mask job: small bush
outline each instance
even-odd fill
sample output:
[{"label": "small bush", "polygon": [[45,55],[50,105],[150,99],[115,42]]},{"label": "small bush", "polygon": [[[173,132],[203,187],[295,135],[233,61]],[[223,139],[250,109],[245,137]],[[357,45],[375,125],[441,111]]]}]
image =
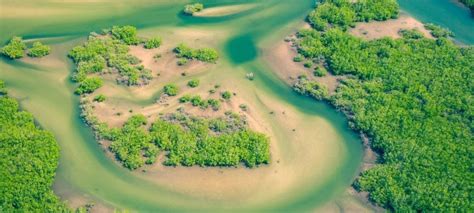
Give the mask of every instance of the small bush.
[{"label": "small bush", "polygon": [[220,104],[221,104],[219,100],[214,99],[210,98],[212,99],[208,99],[208,101],[207,101],[210,106],[211,106],[214,111],[218,111],[220,108]]},{"label": "small bush", "polygon": [[12,59],[16,59],[21,58],[24,56],[24,51],[26,48],[26,46],[21,37],[13,37],[6,46],[5,46],[1,49],[1,53],[6,56]]},{"label": "small bush", "polygon": [[83,94],[87,93],[91,93],[95,91],[96,89],[100,88],[103,84],[103,82],[101,78],[97,77],[89,77],[91,78],[87,78],[82,81],[79,86],[76,90],[75,92],[80,95]]},{"label": "small bush", "polygon": [[187,85],[192,88],[194,88],[198,86],[199,86],[200,82],[198,79],[194,79],[190,81],[189,81]]},{"label": "small bush", "polygon": [[322,77],[327,75],[327,70],[325,68],[317,67],[314,72],[313,71],[314,76],[318,77]]},{"label": "small bush", "polygon": [[186,103],[190,101],[191,100],[191,96],[189,95],[185,95],[183,96],[179,99],[180,104],[181,103]]},{"label": "small bush", "polygon": [[49,54],[51,49],[49,46],[45,45],[40,42],[34,42],[32,48],[29,49],[28,56],[33,57],[41,57],[45,56]]},{"label": "small bush", "polygon": [[161,44],[162,43],[162,39],[158,37],[154,38],[152,38],[146,41],[144,45],[145,48],[148,49],[158,48]]},{"label": "small bush", "polygon": [[293,60],[295,62],[301,62],[303,60],[303,56],[299,55],[298,55],[294,57]]},{"label": "small bush", "polygon": [[179,88],[174,84],[168,84],[164,86],[164,93],[168,95],[169,96],[176,96],[178,94],[179,90]]},{"label": "small bush", "polygon": [[193,3],[195,4],[191,4],[185,5],[183,12],[188,15],[192,15],[197,12],[202,11],[204,9],[204,5],[200,3]]},{"label": "small bush", "polygon": [[102,94],[98,94],[100,95],[95,96],[94,101],[99,102],[104,102],[106,100],[106,96]]},{"label": "small bush", "polygon": [[121,40],[125,43],[129,45],[136,45],[141,42],[140,41],[137,36],[137,30],[135,27],[131,26],[123,26],[121,27],[117,26],[113,26],[112,30],[111,31],[113,37],[117,39]]},{"label": "small bush", "polygon": [[187,64],[188,60],[185,58],[180,58],[179,60],[178,58],[177,64],[178,66],[182,66],[186,64]]},{"label": "small bush", "polygon": [[304,67],[309,68],[311,68],[313,65],[314,64],[310,61],[308,61],[304,63]]},{"label": "small bush", "polygon": [[226,91],[222,93],[221,96],[222,98],[226,100],[230,100],[232,96],[232,93],[228,92],[230,91]]}]

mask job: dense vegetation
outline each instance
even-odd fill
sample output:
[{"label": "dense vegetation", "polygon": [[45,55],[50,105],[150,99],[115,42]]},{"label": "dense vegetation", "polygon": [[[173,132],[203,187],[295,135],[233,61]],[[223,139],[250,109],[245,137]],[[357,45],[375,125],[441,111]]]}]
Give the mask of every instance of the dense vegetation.
[{"label": "dense vegetation", "polygon": [[204,5],[200,3],[195,3],[193,4],[189,4],[185,5],[184,10],[183,9],[184,14],[191,15],[192,15],[197,12],[202,11],[204,9]]},{"label": "dense vegetation", "polygon": [[[75,47],[69,52],[69,56],[73,59],[77,66],[73,76],[73,80],[79,83],[81,87],[88,78],[87,75],[96,74],[119,73],[118,82],[129,85],[136,85],[147,84],[150,79],[152,78],[150,70],[143,68],[143,66],[138,65],[141,61],[128,53],[129,49],[128,44],[138,44],[139,39],[136,36],[136,28],[129,26],[119,27],[115,26],[110,30],[105,32],[105,36],[90,36],[88,40],[85,44]],[[75,93],[82,94],[80,87],[77,92]],[[93,92],[93,90],[87,92]]]},{"label": "dense vegetation", "polygon": [[6,56],[12,59],[16,59],[21,58],[24,56],[24,50],[27,48],[21,37],[13,37],[6,46],[5,46],[1,49],[1,53]]},{"label": "dense vegetation", "polygon": [[37,127],[31,114],[23,111],[19,111],[19,105],[16,100],[6,96],[6,91],[4,87],[4,83],[0,80],[0,212],[63,212],[67,211],[65,206],[51,190],[59,158],[59,148],[52,134]]},{"label": "dense vegetation", "polygon": [[86,121],[96,132],[99,139],[111,141],[110,149],[122,163],[125,167],[134,170],[146,164],[153,164],[160,150],[167,153],[167,159],[164,165],[175,166],[181,165],[188,166],[196,165],[205,166],[236,166],[242,163],[249,167],[269,163],[269,139],[263,134],[254,132],[248,129],[245,119],[237,114],[227,112],[225,117],[211,119],[191,116],[183,113],[165,115],[159,118],[147,128],[147,119],[142,115],[133,116],[120,128],[108,128],[106,124],[100,122],[92,113],[92,107],[86,102],[82,103],[83,116]]},{"label": "dense vegetation", "polygon": [[162,43],[162,39],[158,37],[154,38],[152,38],[147,40],[144,45],[145,48],[148,49],[158,48],[161,44]]},{"label": "dense vegetation", "polygon": [[338,27],[344,30],[354,25],[356,21],[364,21],[377,20],[379,21],[397,17],[399,7],[396,0],[359,0],[355,3],[345,0],[322,0],[318,5],[318,7],[309,14],[308,19],[314,28],[318,30],[324,30],[330,27]]},{"label": "dense vegetation", "polygon": [[178,58],[183,58],[191,60],[194,59],[205,62],[214,63],[218,60],[219,56],[217,51],[215,49],[209,48],[192,49],[184,44],[179,44],[175,49]]},{"label": "dense vegetation", "polygon": [[[389,38],[367,41],[362,40],[344,32],[347,25],[331,18],[334,11],[349,10],[356,14],[363,9],[356,9],[354,4],[337,1],[326,1],[311,14],[320,13],[320,7],[337,7],[327,16],[317,16],[333,27],[321,28],[313,24],[316,30],[303,30],[298,33],[297,45],[300,54],[325,66],[332,73],[338,75],[350,75],[338,88],[334,95],[325,98],[349,116],[352,127],[365,133],[371,140],[371,146],[381,154],[380,164],[362,174],[355,184],[356,188],[370,193],[370,199],[376,203],[393,210],[401,212],[422,211],[453,211],[468,212],[474,208],[472,193],[474,178],[472,171],[474,147],[472,143],[474,139],[472,131],[474,114],[473,105],[474,47],[458,47],[442,35],[435,40],[423,38],[420,33],[412,30],[402,32],[403,38],[394,40]],[[305,81],[296,86],[296,89],[319,99],[319,86]]]}]

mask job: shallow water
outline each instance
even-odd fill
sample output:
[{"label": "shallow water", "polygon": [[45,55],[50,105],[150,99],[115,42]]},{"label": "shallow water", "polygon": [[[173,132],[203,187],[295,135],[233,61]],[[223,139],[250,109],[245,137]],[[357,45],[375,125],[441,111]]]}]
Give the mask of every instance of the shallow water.
[{"label": "shallow water", "polygon": [[[61,158],[54,190],[64,199],[74,199],[79,196],[89,200],[119,208],[147,211],[156,210],[166,211],[199,209],[204,210],[223,210],[230,208],[244,211],[273,210],[277,211],[300,210],[311,210],[335,199],[350,185],[356,175],[362,159],[362,145],[356,134],[349,129],[345,117],[327,105],[296,94],[270,71],[258,53],[262,48],[296,30],[313,5],[313,0],[298,0],[294,1],[272,0],[263,1],[253,0],[242,1],[220,0],[201,1],[210,6],[231,5],[237,3],[256,3],[256,7],[244,12],[222,17],[189,17],[178,14],[187,1],[154,1],[140,0],[131,5],[122,1],[100,0],[87,2],[73,1],[67,3],[56,1],[21,1],[1,0],[0,14],[4,14],[12,8],[23,8],[13,16],[0,15],[0,41],[4,42],[14,35],[20,35],[27,39],[39,39],[53,46],[52,56],[36,61],[12,61],[0,59],[0,78],[5,80],[13,95],[20,99],[22,106],[33,113],[41,125],[54,133],[61,146]],[[91,132],[79,118],[78,98],[72,94],[73,86],[68,77],[73,67],[65,55],[72,47],[84,41],[88,32],[118,24],[130,24],[139,27],[142,32],[161,32],[160,28],[177,29],[197,28],[215,33],[216,28],[231,36],[215,42],[222,55],[222,68],[226,71],[218,78],[242,84],[247,97],[256,102],[260,101],[261,111],[267,110],[265,103],[276,103],[293,111],[301,118],[296,123],[304,126],[296,127],[300,130],[318,133],[320,137],[303,139],[303,143],[316,151],[301,152],[297,145],[290,143],[292,137],[282,129],[285,123],[271,126],[276,130],[282,130],[275,138],[275,142],[281,150],[283,161],[288,167],[301,168],[301,181],[292,185],[284,193],[274,194],[270,186],[257,193],[254,202],[239,197],[215,199],[192,193],[186,193],[148,179],[142,175],[130,172],[119,166],[106,156],[94,139]],[[312,159],[297,156],[320,153],[319,162],[303,162],[290,159]],[[256,81],[234,80],[248,72],[255,72]],[[469,35],[454,31],[459,37],[469,41]],[[267,115],[267,122],[277,122]],[[29,7],[34,8],[34,12],[30,11]]]}]

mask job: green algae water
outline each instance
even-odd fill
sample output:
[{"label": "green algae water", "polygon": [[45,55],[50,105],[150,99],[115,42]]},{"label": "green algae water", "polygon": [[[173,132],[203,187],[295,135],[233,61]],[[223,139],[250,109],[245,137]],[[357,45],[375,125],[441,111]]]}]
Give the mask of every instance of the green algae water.
[{"label": "green algae water", "polygon": [[[39,39],[52,46],[52,56],[34,61],[13,61],[2,58],[0,62],[0,79],[5,80],[13,95],[20,100],[22,107],[33,113],[41,125],[54,133],[61,147],[61,157],[54,188],[55,192],[66,200],[79,196],[115,208],[149,212],[154,211],[223,211],[231,209],[235,211],[311,211],[338,198],[351,183],[357,174],[362,158],[363,151],[360,139],[348,126],[344,116],[325,104],[298,95],[273,74],[261,58],[259,52],[267,44],[283,38],[297,29],[314,5],[313,0],[298,0],[290,1],[276,0],[258,1],[212,0],[202,1],[206,6],[215,7],[234,4],[253,3],[255,7],[240,13],[219,17],[192,17],[180,15],[180,11],[188,1],[161,1],[139,0],[131,4],[127,1],[108,0],[59,2],[55,1],[18,1],[1,0],[0,42],[5,42],[14,35],[22,36],[26,39]],[[108,157],[95,140],[91,131],[81,120],[77,96],[73,95],[73,86],[69,79],[69,75],[73,68],[66,54],[74,46],[84,42],[89,32],[123,24],[135,25],[142,31],[154,31],[161,28],[190,29],[194,28],[220,30],[230,36],[217,42],[229,80],[233,80],[250,72],[256,73],[256,80],[245,84],[251,94],[263,98],[271,98],[298,111],[308,122],[304,130],[320,132],[324,137],[316,139],[305,138],[310,144],[312,139],[334,144],[338,155],[329,157],[321,162],[305,162],[305,169],[315,170],[322,164],[329,165],[322,178],[307,178],[302,174],[300,184],[276,195],[269,189],[262,189],[261,194],[269,193],[254,202],[237,198],[212,199],[207,197],[177,191],[144,178],[121,167]],[[291,145],[283,137],[278,142],[290,158],[306,153],[291,153]],[[461,27],[455,32],[464,43],[469,41],[469,33],[463,34],[462,30],[470,29]],[[450,28],[450,22],[434,22]],[[313,126],[311,121],[322,121]],[[408,13],[418,12],[407,8]],[[458,11],[452,10],[454,17]],[[10,13],[15,8],[22,8]],[[464,20],[467,25],[469,20]]]}]

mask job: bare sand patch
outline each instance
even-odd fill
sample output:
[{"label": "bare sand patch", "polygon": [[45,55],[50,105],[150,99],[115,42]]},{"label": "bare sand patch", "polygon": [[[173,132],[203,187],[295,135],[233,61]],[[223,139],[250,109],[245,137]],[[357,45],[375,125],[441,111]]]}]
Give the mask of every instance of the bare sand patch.
[{"label": "bare sand patch", "polygon": [[240,4],[238,5],[223,6],[217,7],[206,8],[203,10],[194,14],[193,15],[193,16],[204,17],[213,17],[230,15],[245,11],[250,9],[256,6],[258,4]]},{"label": "bare sand patch", "polygon": [[433,38],[429,31],[424,28],[424,24],[412,17],[403,13],[399,18],[395,19],[391,19],[386,21],[373,21],[365,23],[366,22],[357,23],[356,27],[349,30],[352,35],[363,38],[367,40],[379,39],[384,37],[399,38],[401,37],[398,31],[405,29],[414,29],[418,30],[423,33],[425,37],[429,38]]},{"label": "bare sand patch", "polygon": [[298,63],[293,61],[293,58],[298,55],[297,50],[291,42],[279,41],[274,45],[263,53],[263,57],[265,61],[272,70],[283,80],[289,85],[293,85],[297,80],[298,76],[305,75],[309,80],[313,80],[318,82],[327,87],[330,94],[334,93],[338,85],[340,80],[345,78],[345,76],[335,76],[328,72],[326,76],[320,77],[316,77],[313,73],[314,69],[304,67],[302,62]]}]

